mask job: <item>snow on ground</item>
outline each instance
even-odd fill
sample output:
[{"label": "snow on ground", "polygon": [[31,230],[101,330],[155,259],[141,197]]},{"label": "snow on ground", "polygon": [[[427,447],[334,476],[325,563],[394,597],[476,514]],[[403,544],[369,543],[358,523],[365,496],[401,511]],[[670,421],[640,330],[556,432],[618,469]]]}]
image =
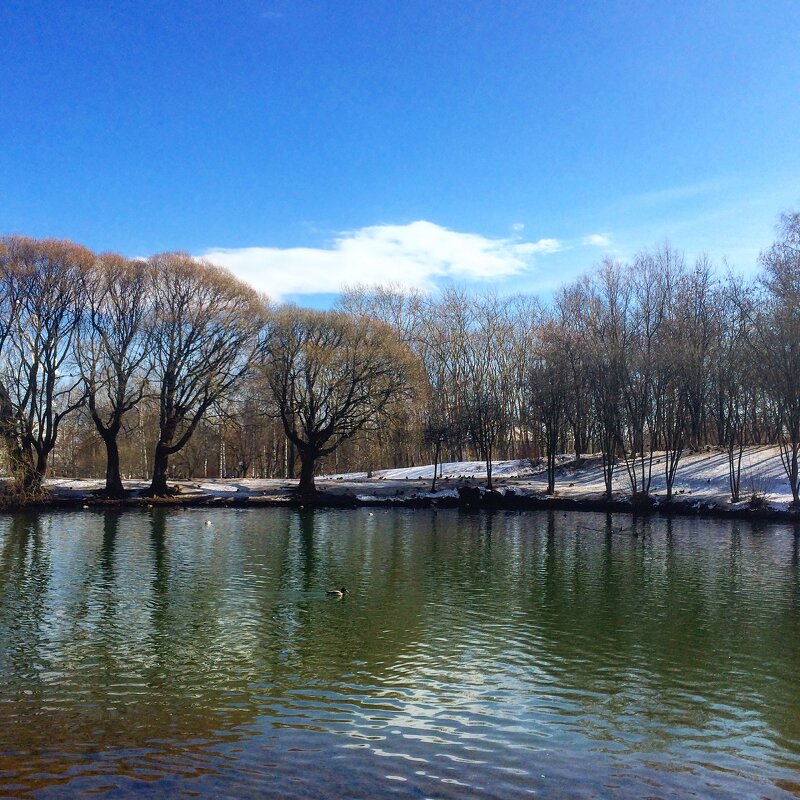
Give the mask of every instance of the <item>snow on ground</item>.
[{"label": "snow on ground", "polygon": [[199,489],[204,492],[211,493],[235,494],[239,491],[239,487],[234,484],[219,482],[207,482],[199,484]]},{"label": "snow on ground", "polygon": [[[680,461],[673,488],[674,497],[686,499],[692,498],[702,503],[728,504],[730,499],[727,452],[712,449],[695,453],[685,453]],[[755,493],[774,506],[788,505],[792,499],[790,488],[780,458],[779,448],[772,446],[746,447],[742,457],[740,491],[744,503]],[[563,455],[558,458],[559,465],[556,480],[556,492],[559,496],[580,499],[598,497],[605,492],[600,455],[587,456],[581,467],[576,467],[572,456]],[[546,486],[546,466],[540,460],[493,461],[493,478],[501,485],[512,485],[535,492],[542,492]],[[433,465],[376,471],[369,480],[365,472],[321,476],[318,481],[324,483],[336,481],[357,483],[381,481],[432,480]],[[453,481],[480,481],[486,479],[486,465],[482,462],[451,462],[440,465],[440,474],[443,485]],[[666,493],[665,464],[663,454],[656,454],[652,466],[651,494],[664,497]],[[630,495],[631,487],[625,463],[617,464],[613,485],[615,495]]]},{"label": "snow on ground", "polygon": [[[433,473],[433,465],[375,471],[368,479],[366,471],[317,477],[317,488],[333,493],[365,499],[456,497],[459,485],[481,485],[486,479],[486,463],[465,461],[441,464],[436,494],[429,491]],[[686,453],[680,461],[673,491],[676,498],[702,504],[709,503],[728,506],[730,501],[727,453],[710,449],[695,453]],[[787,507],[793,500],[777,447],[756,446],[747,448],[742,457],[741,494],[743,504],[755,494],[775,508]],[[282,479],[237,479],[219,480],[197,479],[175,482],[182,497],[214,496],[220,498],[286,498],[298,481]],[[556,479],[556,493],[559,497],[577,499],[598,499],[605,493],[600,455],[587,456],[581,466],[576,466],[572,456],[560,456]],[[526,460],[493,461],[493,477],[498,488],[514,488],[524,493],[542,493],[546,487],[546,468],[543,460]],[[100,490],[105,482],[101,480],[75,480],[60,478],[46,481],[55,495],[68,496]],[[665,496],[664,458],[657,453],[654,459],[651,494],[657,498]],[[631,488],[624,462],[617,465],[614,481],[614,494],[620,498],[630,496]],[[128,489],[145,490],[150,484],[145,480],[124,481]]]},{"label": "snow on ground", "polygon": [[[680,460],[672,493],[678,496],[691,496],[702,502],[729,503],[730,493],[727,452],[714,449],[687,454]],[[790,487],[782,465],[778,447],[751,447],[745,449],[742,459],[740,486],[740,496],[747,501],[754,493],[772,504],[788,505],[792,499]],[[653,480],[651,486],[651,494],[666,495],[666,486],[664,458],[657,455],[653,467]],[[630,493],[630,485],[624,464],[619,466],[614,488],[621,492]]]},{"label": "snow on ground", "polygon": [[[433,480],[434,464],[421,466],[373,471],[370,478],[368,472],[342,473],[320,476],[319,480],[345,480],[352,481],[375,480]],[[545,464],[539,460],[524,459],[516,460],[492,461],[493,478],[519,478],[529,476],[545,470]],[[461,462],[446,462],[438,465],[438,479],[458,479],[465,478],[486,479],[486,464],[482,461],[463,461]],[[558,456],[560,464],[572,460],[573,456]]]}]

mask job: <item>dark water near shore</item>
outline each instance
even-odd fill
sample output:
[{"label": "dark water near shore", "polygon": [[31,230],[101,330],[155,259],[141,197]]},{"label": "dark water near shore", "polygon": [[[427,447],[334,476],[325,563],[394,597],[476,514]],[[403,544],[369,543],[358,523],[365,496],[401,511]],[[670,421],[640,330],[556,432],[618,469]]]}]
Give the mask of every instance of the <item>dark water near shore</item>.
[{"label": "dark water near shore", "polygon": [[[711,798],[800,797],[800,539],[794,528],[777,524],[632,518],[585,514],[374,511],[203,510],[112,513],[48,513],[0,517],[0,796],[58,798],[90,793],[106,797],[380,797]],[[343,600],[326,597],[324,588],[345,583],[353,592]]]}]

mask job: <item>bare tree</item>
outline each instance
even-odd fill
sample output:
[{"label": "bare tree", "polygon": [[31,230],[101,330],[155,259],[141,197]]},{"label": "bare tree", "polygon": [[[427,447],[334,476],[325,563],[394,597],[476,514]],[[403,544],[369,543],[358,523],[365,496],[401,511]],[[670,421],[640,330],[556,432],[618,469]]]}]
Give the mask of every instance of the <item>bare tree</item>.
[{"label": "bare tree", "polygon": [[455,349],[466,379],[461,386],[462,400],[466,429],[479,456],[486,465],[487,488],[493,489],[493,462],[503,438],[507,434],[511,420],[509,411],[512,406],[513,382],[514,330],[508,315],[509,303],[491,292],[471,300],[467,306],[468,314],[463,328],[450,328],[457,337]]},{"label": "bare tree", "polygon": [[263,323],[264,304],[255,291],[234,278],[228,271],[203,261],[198,261],[183,253],[165,253],[149,259],[154,303],[153,379],[159,387],[159,431],[153,459],[153,473],[149,492],[155,496],[168,494],[168,458],[185,446],[210,407],[232,390],[243,375],[250,369],[259,331]]},{"label": "bare tree", "polygon": [[731,502],[740,502],[741,470],[744,447],[748,432],[749,412],[754,402],[754,371],[749,340],[751,334],[750,327],[754,314],[752,287],[742,283],[740,278],[729,275],[725,284],[717,291],[715,304],[719,311],[717,329],[713,341],[713,394],[714,400],[712,412],[716,422],[718,443],[725,448],[727,454]]},{"label": "bare tree", "polygon": [[119,497],[125,494],[121,477],[118,438],[126,414],[136,407],[142,398],[153,362],[148,363],[152,344],[152,296],[149,271],[145,262],[128,260],[114,254],[105,254],[98,259],[95,270],[85,274],[83,290],[86,301],[86,313],[84,317],[84,333],[75,349],[75,359],[85,384],[88,410],[106,449],[106,494]]},{"label": "bare tree", "polygon": [[539,339],[528,378],[529,400],[529,419],[536,425],[540,425],[543,431],[547,466],[547,493],[552,495],[555,491],[556,460],[564,422],[565,410],[568,398],[567,391],[569,376],[567,362],[567,352],[565,332],[554,319],[545,317],[539,324]]},{"label": "bare tree", "polygon": [[779,238],[760,258],[764,273],[762,281],[766,291],[762,307],[756,315],[753,340],[757,349],[757,359],[765,389],[774,402],[779,424],[778,438],[783,466],[790,484],[794,505],[800,505],[800,387],[800,211],[783,215],[779,228]]},{"label": "bare tree", "polygon": [[6,452],[11,474],[18,483],[26,483],[25,472],[32,472],[32,464],[26,465],[25,456],[22,450],[21,437],[17,422],[17,415],[11,395],[13,375],[5,369],[9,354],[8,345],[14,322],[18,314],[20,298],[17,262],[12,257],[9,239],[1,239],[0,244],[0,371],[0,432]]},{"label": "bare tree", "polygon": [[587,317],[585,311],[589,305],[590,294],[586,278],[564,287],[556,294],[555,303],[558,323],[561,330],[567,401],[564,407],[564,414],[572,433],[576,463],[580,462],[582,455],[588,452],[590,431],[592,420],[592,394],[590,377],[591,345],[587,331]]},{"label": "bare tree", "polygon": [[[458,392],[451,382],[452,365],[448,363],[446,356],[448,349],[446,345],[447,337],[444,332],[437,314],[428,317],[421,326],[418,350],[426,381],[422,411],[424,444],[433,449],[434,469],[431,487],[433,493],[436,489],[437,473],[442,457],[442,447],[456,443],[461,433],[457,402]],[[426,305],[427,309],[434,307],[434,301],[429,299]]]},{"label": "bare tree", "polygon": [[657,425],[656,434],[663,447],[667,498],[671,499],[676,474],[686,443],[698,450],[703,442],[711,383],[710,359],[714,343],[720,336],[720,318],[719,295],[713,270],[705,255],[700,255],[692,270],[686,270],[680,257],[673,257],[659,269],[659,280],[667,282],[664,318],[656,339],[655,404]]},{"label": "bare tree", "polygon": [[430,387],[430,406],[426,412],[432,424],[447,429],[446,441],[451,445],[451,455],[458,461],[462,460],[466,438],[467,412],[466,407],[467,385],[469,381],[466,339],[469,335],[472,300],[462,288],[449,286],[439,295],[429,296],[424,303],[421,316],[421,355]]},{"label": "bare tree", "polygon": [[697,258],[693,269],[688,271],[683,279],[686,287],[678,294],[681,302],[682,335],[686,348],[683,368],[687,384],[688,444],[697,451],[703,444],[706,427],[706,415],[709,404],[710,383],[712,372],[710,368],[710,355],[715,339],[719,335],[718,322],[719,308],[715,306],[717,281],[713,267],[707,256],[703,254]]},{"label": "bare tree", "polygon": [[618,461],[618,453],[623,447],[622,421],[623,395],[627,365],[629,338],[627,318],[631,301],[630,289],[624,280],[621,265],[606,259],[593,277],[588,304],[584,311],[586,315],[586,331],[591,347],[589,358],[593,405],[599,437],[606,498],[611,499],[613,495],[613,479]]},{"label": "bare tree", "polygon": [[630,285],[631,299],[624,325],[626,344],[626,356],[622,364],[624,409],[624,429],[627,434],[626,465],[633,496],[644,497],[649,495],[655,450],[659,439],[659,422],[663,417],[661,410],[667,385],[657,386],[657,365],[660,342],[664,334],[671,298],[676,289],[676,283],[684,268],[682,255],[665,246],[655,251],[640,253],[623,278]]},{"label": "bare tree", "polygon": [[5,302],[13,312],[7,323],[0,377],[5,436],[17,437],[12,460],[20,486],[27,493],[39,493],[58,433],[59,426],[64,417],[84,402],[79,377],[69,361],[73,343],[78,334],[82,311],[80,291],[83,276],[92,266],[94,258],[90,251],[66,241],[50,240],[39,241],[20,237],[9,237],[4,240],[2,262]]},{"label": "bare tree", "polygon": [[511,459],[529,457],[534,446],[531,427],[529,423],[530,409],[529,382],[533,363],[539,351],[542,307],[537,297],[529,295],[517,294],[507,298],[505,312],[508,323],[509,338],[504,347],[509,398],[506,455]]},{"label": "bare tree", "polygon": [[284,307],[270,316],[263,342],[263,368],[273,393],[279,417],[287,437],[296,447],[301,461],[299,492],[303,498],[312,498],[316,493],[314,476],[317,460],[334,452],[342,443],[365,429],[374,428],[389,417],[393,408],[410,398],[417,365],[410,351],[402,344],[389,326],[368,317],[353,318],[342,313],[318,311]]},{"label": "bare tree", "polygon": [[416,350],[420,342],[420,328],[425,300],[424,295],[417,289],[405,289],[395,283],[384,286],[368,286],[357,284],[345,288],[337,302],[336,309],[354,317],[365,316],[374,318],[392,327],[403,343]]},{"label": "bare tree", "polygon": [[442,446],[447,442],[449,429],[445,421],[437,422],[434,418],[430,418],[425,427],[423,435],[425,443],[433,448],[433,473],[430,492],[435,492],[438,478],[442,476],[439,475],[441,452]]},{"label": "bare tree", "polygon": [[[371,317],[391,327],[401,342],[412,350],[419,358],[423,358],[424,342],[422,335],[422,320],[425,298],[419,290],[404,288],[395,283],[384,286],[371,286],[359,284],[345,288],[334,308],[354,317]],[[369,464],[377,458],[394,467],[404,466],[421,457],[426,446],[434,443],[427,440],[426,432],[430,433],[431,397],[427,387],[421,386],[417,392],[417,402],[406,404],[374,431],[365,430],[359,436],[363,444],[374,456],[370,457]],[[337,458],[341,451],[337,448]]]},{"label": "bare tree", "polygon": [[660,446],[663,450],[664,471],[667,501],[671,500],[678,466],[684,450],[689,406],[689,379],[687,367],[691,345],[687,343],[685,328],[688,312],[692,302],[688,297],[691,293],[690,282],[679,275],[668,301],[668,310],[662,323],[655,344],[653,370],[653,395],[656,441],[653,446]]}]

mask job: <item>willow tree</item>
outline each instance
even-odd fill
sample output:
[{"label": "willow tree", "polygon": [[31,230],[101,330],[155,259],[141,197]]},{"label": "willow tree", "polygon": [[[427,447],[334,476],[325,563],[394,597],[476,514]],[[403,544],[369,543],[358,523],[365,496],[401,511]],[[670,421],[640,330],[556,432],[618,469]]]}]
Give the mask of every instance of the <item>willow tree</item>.
[{"label": "willow tree", "polygon": [[392,411],[411,396],[416,376],[416,360],[388,325],[367,317],[353,317],[342,313],[284,307],[271,315],[265,331],[262,348],[262,369],[271,389],[275,405],[274,412],[281,420],[286,436],[295,445],[301,461],[299,492],[303,498],[312,498],[316,492],[314,474],[318,459],[334,452],[339,445],[364,429],[372,429],[391,418]]},{"label": "willow tree", "polygon": [[59,427],[65,416],[82,404],[84,398],[80,379],[71,360],[73,343],[78,335],[83,308],[81,289],[84,274],[93,267],[94,257],[91,251],[67,241],[8,237],[3,240],[0,268],[3,288],[3,304],[9,315],[2,326],[2,363],[0,367],[0,399],[3,434],[18,486],[27,494],[38,494],[57,438]]},{"label": "willow tree", "polygon": [[169,457],[184,447],[211,406],[226,397],[250,368],[264,317],[264,302],[254,290],[236,279],[226,270],[182,253],[167,253],[152,257],[148,262],[151,275],[154,309],[151,381],[157,386],[159,405],[159,427],[154,456],[150,493],[156,496],[168,494],[167,478]]},{"label": "willow tree", "polygon": [[84,319],[84,332],[76,349],[76,362],[84,381],[89,413],[106,448],[106,493],[111,496],[122,496],[124,492],[120,471],[118,439],[125,417],[142,400],[148,374],[152,366],[149,358],[152,344],[152,297],[148,266],[142,261],[130,261],[115,254],[104,254],[98,259],[95,269],[85,275],[84,286],[86,312]]},{"label": "willow tree", "polygon": [[0,432],[12,476],[17,480],[25,473],[25,460],[21,445],[17,422],[17,416],[11,395],[11,376],[6,369],[8,346],[12,329],[12,321],[16,319],[19,301],[18,282],[16,278],[16,263],[12,256],[11,240],[0,240]]}]

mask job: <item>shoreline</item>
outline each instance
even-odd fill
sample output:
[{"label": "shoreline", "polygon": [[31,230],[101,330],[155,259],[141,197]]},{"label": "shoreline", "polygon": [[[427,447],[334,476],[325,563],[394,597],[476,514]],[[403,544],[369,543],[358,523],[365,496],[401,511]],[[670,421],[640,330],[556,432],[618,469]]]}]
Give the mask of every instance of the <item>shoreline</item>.
[{"label": "shoreline", "polygon": [[430,492],[434,465],[426,465],[357,473],[326,474],[316,477],[317,496],[309,500],[297,496],[297,479],[222,478],[196,478],[169,481],[175,494],[160,498],[147,497],[149,479],[124,479],[127,496],[121,499],[104,497],[104,479],[49,478],[44,485],[47,495],[38,501],[4,506],[1,511],[12,512],[33,509],[129,509],[153,507],[316,508],[354,508],[363,507],[521,511],[555,510],[729,519],[769,520],[800,523],[800,508],[794,506],[777,447],[753,446],[744,451],[741,502],[730,503],[727,453],[713,448],[688,453],[681,461],[673,487],[673,497],[667,502],[665,478],[655,470],[661,463],[661,455],[656,452],[649,496],[632,499],[630,482],[625,472],[619,467],[613,481],[613,499],[607,500],[600,456],[588,455],[579,460],[567,455],[559,456],[555,495],[546,495],[546,467],[542,460],[525,459],[493,462],[494,490],[487,490],[485,465],[477,461],[450,462],[439,465],[436,492]]},{"label": "shoreline", "polygon": [[668,501],[654,493],[646,502],[634,503],[623,494],[609,501],[604,497],[571,497],[557,493],[551,497],[521,485],[523,480],[504,479],[501,487],[486,491],[479,481],[462,481],[458,487],[447,487],[435,494],[429,493],[429,480],[403,481],[402,488],[373,479],[344,484],[338,481],[320,480],[318,494],[314,499],[301,499],[294,491],[297,482],[276,479],[258,483],[271,485],[263,492],[231,490],[231,480],[210,480],[202,482],[203,487],[216,487],[220,492],[204,491],[193,481],[175,481],[176,494],[168,497],[156,498],[144,496],[142,487],[132,487],[125,498],[107,498],[94,489],[51,487],[49,496],[33,502],[2,507],[0,514],[48,510],[127,510],[161,508],[275,508],[352,509],[359,508],[458,509],[464,511],[537,511],[546,510],[671,517],[688,517],[800,523],[800,508],[769,506],[753,507],[746,501],[735,505],[688,497]]}]

